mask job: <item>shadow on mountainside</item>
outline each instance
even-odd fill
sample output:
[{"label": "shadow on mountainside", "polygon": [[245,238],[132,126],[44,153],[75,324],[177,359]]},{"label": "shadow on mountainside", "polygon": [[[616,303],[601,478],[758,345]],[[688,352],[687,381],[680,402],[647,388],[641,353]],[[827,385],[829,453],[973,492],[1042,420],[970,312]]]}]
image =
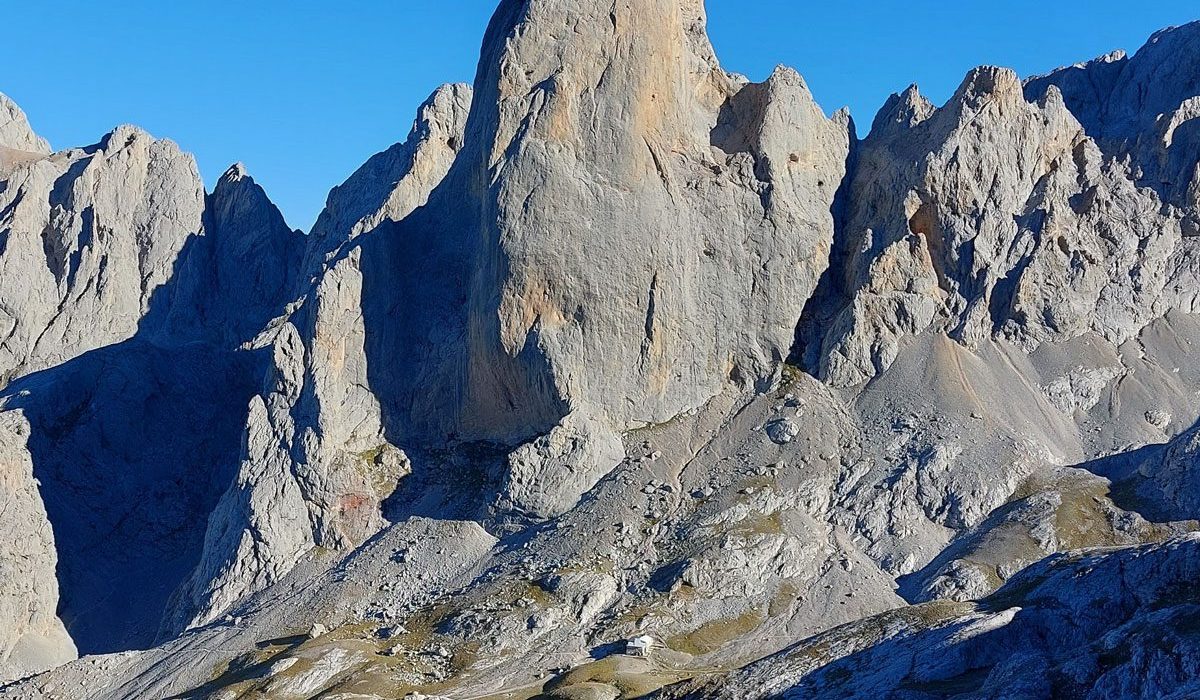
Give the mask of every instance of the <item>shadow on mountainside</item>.
[{"label": "shadow on mountainside", "polygon": [[386,441],[403,449],[412,461],[413,473],[383,505],[384,516],[393,522],[410,517],[487,520],[507,467],[505,457],[517,445],[548,431],[570,411],[552,387],[551,373],[539,347],[538,327],[531,328],[515,357],[499,350],[500,287],[508,261],[498,241],[499,233],[480,223],[487,205],[478,154],[467,147],[423,205],[399,221],[386,221],[359,236],[328,264],[329,268],[356,249],[362,274],[361,305],[365,335],[367,383],[378,402]]},{"label": "shadow on mountainside", "polygon": [[209,514],[235,474],[241,452],[249,399],[259,390],[267,356],[212,343],[191,330],[173,333],[167,320],[171,306],[201,303],[196,298],[172,299],[190,257],[210,244],[197,235],[189,240],[175,262],[175,275],[153,293],[149,311],[132,339],[85,353],[57,366],[19,378],[0,389],[0,406],[22,410],[32,426],[28,447],[55,538],[60,589],[59,614],[82,655],[152,647],[168,598],[199,560]]},{"label": "shadow on mountainside", "polygon": [[82,654],[104,653],[151,646],[168,597],[197,561],[209,512],[230,479],[237,461],[248,401],[256,386],[248,377],[249,361],[199,345],[164,349],[136,339],[87,353],[64,364],[21,379],[5,390],[10,406],[23,409],[32,427],[28,445],[56,542],[61,593],[59,613]]},{"label": "shadow on mountainside", "polygon": [[1090,461],[1078,466],[1113,482],[1109,496],[1118,507],[1134,512],[1153,522],[1183,521],[1200,520],[1200,481],[1197,477],[1200,472],[1200,421],[1165,443],[1152,444]]},{"label": "shadow on mountainside", "polygon": [[414,471],[382,505],[384,518],[394,522],[416,517],[484,520],[505,466],[504,458],[512,448],[502,442],[461,438],[457,431],[466,393],[468,275],[471,252],[462,237],[444,229],[434,211],[422,206],[399,223],[389,221],[359,236],[352,245],[359,250],[362,278],[361,304],[365,334],[364,348],[369,388],[379,402],[384,438],[405,450]]}]

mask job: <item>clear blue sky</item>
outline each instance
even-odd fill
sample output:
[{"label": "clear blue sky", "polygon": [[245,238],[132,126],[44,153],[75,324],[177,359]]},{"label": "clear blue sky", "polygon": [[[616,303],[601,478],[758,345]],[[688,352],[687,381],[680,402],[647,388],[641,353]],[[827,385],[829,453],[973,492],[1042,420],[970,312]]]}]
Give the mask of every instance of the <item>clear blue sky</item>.
[{"label": "clear blue sky", "polygon": [[[296,228],[309,228],[329,191],[369,156],[406,136],[416,107],[440,82],[472,80],[480,41],[496,0],[321,0],[127,0],[109,3],[92,0],[0,0],[6,69],[0,75],[0,89],[24,107],[36,129],[57,148],[92,143],[118,123],[133,122],[194,152],[209,187],[230,163],[242,160]],[[1025,76],[1122,48],[1133,52],[1155,29],[1200,18],[1197,0],[1012,0],[808,2],[801,0],[708,0],[711,33],[724,67],[760,80],[779,62],[799,69],[828,113],[848,104],[863,133],[887,95],[915,82],[937,103],[948,97],[970,67],[986,63],[1010,66]]]}]

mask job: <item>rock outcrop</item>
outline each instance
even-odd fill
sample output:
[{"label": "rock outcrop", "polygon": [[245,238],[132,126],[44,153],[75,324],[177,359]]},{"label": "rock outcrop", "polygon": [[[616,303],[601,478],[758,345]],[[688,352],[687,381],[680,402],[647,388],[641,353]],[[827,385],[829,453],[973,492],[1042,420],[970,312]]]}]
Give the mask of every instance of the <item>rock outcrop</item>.
[{"label": "rock outcrop", "polygon": [[353,244],[357,238],[384,235],[378,231],[420,207],[448,170],[461,144],[472,92],[468,86],[450,85],[438,89],[420,109],[409,139],[374,157],[333,192],[310,237],[301,270],[315,276],[293,292],[298,296],[281,325],[266,332],[257,344],[271,351],[271,369],[262,395],[253,400],[247,421],[240,472],[210,519],[201,561],[179,593],[166,629],[177,630],[213,619],[234,602],[277,581],[314,546],[343,549],[359,544],[383,527],[381,505],[411,469],[406,454],[388,442],[368,367],[365,305],[373,303],[363,288],[362,250]]},{"label": "rock outcrop", "polygon": [[286,303],[291,302],[302,273],[302,259],[308,242],[303,233],[289,229],[278,210],[240,163],[226,170],[205,202],[205,210],[201,234],[190,240],[181,255],[182,260],[167,299],[162,302],[164,320],[153,319],[150,334],[163,343],[178,343],[193,339],[231,350],[250,342],[275,318],[284,314]]},{"label": "rock outcrop", "polygon": [[0,518],[0,532],[9,533],[0,546],[0,681],[33,675],[76,658],[76,649],[57,614],[59,588],[55,573],[57,559],[51,527],[42,502],[30,457],[25,447],[30,427],[18,413],[0,414]]},{"label": "rock outcrop", "polygon": [[1200,91],[1200,53],[1196,46],[1200,26],[1193,23],[1156,32],[1133,57],[1119,51],[1086,63],[1060,69],[1026,81],[1025,90],[1028,99],[1036,100],[1052,87],[1060,91],[1067,106],[1106,153],[1116,158],[1129,157],[1132,173],[1140,185],[1152,188],[1167,201],[1188,211],[1188,231],[1195,235],[1195,166],[1200,150],[1200,136],[1197,132],[1197,95]]},{"label": "rock outcrop", "polygon": [[881,697],[908,694],[918,697],[1050,697],[1075,695],[1098,698],[1183,698],[1197,693],[1198,651],[1192,630],[1197,610],[1194,598],[1181,594],[1196,573],[1198,539],[1195,534],[1162,544],[1120,551],[1077,552],[1052,557],[1027,570],[996,594],[975,604],[934,603],[890,612],[818,635],[733,674],[667,690],[659,698],[810,698]]},{"label": "rock outcrop", "polygon": [[285,227],[278,211],[240,168],[231,169],[207,198],[191,156],[133,127],[120,127],[94,146],[23,160],[0,179],[0,413],[28,422],[27,450],[55,536],[51,551],[63,597],[57,608],[82,652],[113,651],[152,643],[168,597],[188,568],[195,565],[204,524],[236,461],[237,432],[261,370],[255,353],[236,350],[282,311],[298,276],[305,239]]},{"label": "rock outcrop", "polygon": [[[727,386],[761,387],[771,380],[790,351],[797,321],[828,261],[833,235],[832,201],[842,179],[852,133],[847,115],[826,119],[797,73],[781,68],[764,84],[752,85],[721,70],[703,31],[703,7],[656,1],[582,12],[542,0],[502,6],[489,29],[468,115],[466,87],[443,87],[423,107],[408,142],[377,156],[334,192],[317,225],[308,257],[326,259],[311,294],[277,342],[277,376],[297,377],[281,407],[260,414],[275,427],[251,425],[249,431],[272,431],[289,452],[273,456],[280,479],[295,473],[314,523],[312,543],[349,547],[377,529],[380,494],[361,481],[361,455],[376,449],[412,449],[454,441],[486,441],[515,446],[552,430],[546,445],[529,444],[513,455],[500,505],[544,519],[566,510],[624,457],[616,432],[664,421],[703,404]],[[546,18],[571,13],[571,31]],[[298,540],[281,561],[295,560]],[[277,478],[264,487],[278,494]]]},{"label": "rock outcrop", "polygon": [[[853,386],[878,375],[892,363],[904,338],[934,328],[973,348],[989,338],[1003,339],[1030,350],[1049,340],[1067,340],[1093,331],[1118,346],[1172,309],[1194,312],[1198,270],[1193,232],[1198,203],[1186,195],[1196,174],[1182,165],[1197,160],[1189,125],[1196,117],[1192,97],[1200,66],[1186,38],[1197,30],[1190,26],[1160,33],[1133,60],[1114,55],[1022,84],[1013,72],[992,67],[973,70],[947,104],[936,109],[912,87],[888,101],[858,152],[843,243],[847,263],[839,281],[846,307],[831,321],[816,361],[821,378],[841,386]],[[1176,74],[1165,89],[1154,78],[1168,59]]]},{"label": "rock outcrop", "polygon": [[202,229],[204,191],[193,158],[168,141],[156,139],[133,127],[122,125],[93,147],[68,150],[20,165],[5,176],[5,186],[0,194],[0,236],[4,241],[0,259],[0,386],[15,376],[61,364],[91,350],[132,338],[151,309],[152,296],[171,279],[185,244]]}]

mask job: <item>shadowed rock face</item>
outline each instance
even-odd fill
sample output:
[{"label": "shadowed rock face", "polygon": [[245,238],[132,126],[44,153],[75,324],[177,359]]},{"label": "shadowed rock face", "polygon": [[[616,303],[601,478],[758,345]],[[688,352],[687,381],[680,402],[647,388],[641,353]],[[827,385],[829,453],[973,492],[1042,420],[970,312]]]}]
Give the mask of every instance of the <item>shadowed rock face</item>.
[{"label": "shadowed rock face", "polygon": [[236,462],[247,402],[257,387],[253,357],[222,353],[201,345],[173,348],[156,346],[139,338],[90,352],[54,368],[17,380],[0,395],[0,408],[26,417],[31,427],[26,446],[54,534],[61,598],[57,610],[80,651],[100,653],[151,646],[168,599],[198,558],[205,523]]},{"label": "shadowed rock face", "polygon": [[[260,187],[237,165],[205,196],[188,155],[127,126],[93,147],[50,154],[10,102],[0,108],[0,496],[0,522],[32,535],[1,546],[0,673],[13,677],[85,653],[156,647],[72,664],[0,691],[0,697],[53,697],[59,687],[84,687],[86,697],[394,697],[414,691],[488,698],[503,690],[552,697],[719,697],[1085,693],[1103,697],[1187,693],[1194,674],[1196,488],[1198,311],[1196,133],[1200,87],[1194,25],[1161,32],[1131,59],[1120,53],[1026,81],[994,66],[972,70],[946,105],[934,106],[914,86],[888,100],[863,141],[844,112],[827,119],[796,72],[782,67],[758,85],[722,70],[708,41],[700,1],[636,0],[603,6],[572,0],[504,0],[487,30],[475,85],[443,85],[420,108],[408,138],[377,155],[335,190],[309,237],[290,230]],[[624,638],[656,637],[650,661],[614,656]]]},{"label": "shadowed rock face", "polygon": [[195,339],[231,350],[254,339],[273,319],[283,313],[285,303],[291,300],[302,272],[301,265],[307,239],[301,232],[289,229],[278,210],[240,164],[235,164],[220,178],[212,194],[206,197],[203,233],[193,241],[175,276],[177,283],[156,304],[161,316],[148,319],[143,330],[162,338],[166,343]]},{"label": "shadowed rock face", "polygon": [[[461,145],[472,93],[467,85],[449,85],[438,89],[420,109],[409,139],[372,158],[343,185],[334,189],[310,236],[289,315],[255,342],[270,349],[271,363],[261,396],[252,402],[245,429],[244,447],[237,476],[221,499],[207,529],[201,561],[180,590],[163,627],[168,633],[211,620],[242,597],[275,583],[313,547],[347,548],[367,539],[384,525],[380,507],[410,466],[406,455],[386,440],[375,368],[367,352],[378,350],[374,340],[391,321],[383,317],[395,302],[394,295],[366,288],[365,264],[400,287],[409,259],[389,270],[376,245],[392,224],[422,205],[449,169]],[[380,364],[409,366],[406,351],[373,355]]]},{"label": "shadowed rock face", "polygon": [[[55,538],[48,555],[28,555],[27,562],[44,562],[41,578],[57,576],[59,586],[42,585],[42,605],[9,617],[15,630],[48,628],[43,658],[80,651],[94,653],[151,645],[168,600],[184,575],[196,565],[206,521],[237,462],[248,402],[264,370],[257,354],[237,350],[281,311],[295,284],[305,240],[285,227],[279,213],[240,168],[232,169],[206,199],[192,157],[132,127],[120,127],[95,146],[26,158],[2,177],[0,227],[0,315],[5,321],[0,359],[0,413],[29,426],[25,435],[10,446],[29,461]],[[53,637],[55,606],[71,635],[65,646]],[[38,658],[16,648],[4,654]]]},{"label": "shadowed rock face", "polygon": [[54,573],[58,556],[54,546],[54,538],[29,455],[23,448],[30,432],[27,422],[19,414],[0,414],[0,491],[5,506],[0,511],[0,526],[4,532],[20,535],[6,539],[0,547],[0,619],[4,621],[4,631],[0,636],[0,678],[11,679],[33,674],[72,660],[76,654],[75,646],[57,615],[59,584]]}]

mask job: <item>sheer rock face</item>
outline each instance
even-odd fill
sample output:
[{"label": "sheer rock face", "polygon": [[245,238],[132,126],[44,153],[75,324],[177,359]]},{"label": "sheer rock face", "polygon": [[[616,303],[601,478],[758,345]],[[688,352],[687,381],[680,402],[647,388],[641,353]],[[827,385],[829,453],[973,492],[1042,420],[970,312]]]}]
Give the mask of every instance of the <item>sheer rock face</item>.
[{"label": "sheer rock face", "polygon": [[297,399],[303,376],[293,368],[301,367],[303,350],[293,326],[285,325],[274,345],[276,376],[267,396],[251,399],[241,463],[234,482],[220,499],[209,518],[200,561],[180,587],[163,622],[164,633],[175,634],[191,625],[208,623],[235,601],[278,580],[312,546],[315,538],[309,511],[284,446],[296,437],[290,423],[280,418]]},{"label": "sheer rock face", "polygon": [[[819,376],[838,386],[852,386],[878,375],[895,359],[902,338],[930,328],[944,332],[971,348],[988,338],[1004,339],[1030,351],[1046,341],[1067,340],[1093,331],[1118,346],[1171,309],[1196,310],[1196,244],[1188,236],[1196,204],[1149,183],[1148,169],[1195,162],[1186,128],[1196,111],[1188,77],[1172,82],[1176,93],[1142,89],[1155,107],[1173,103],[1171,112],[1156,122],[1136,121],[1125,108],[1105,107],[1106,100],[1138,91],[1160,67],[1150,65],[1155,46],[1175,36],[1168,31],[1122,69],[1123,58],[1110,57],[1022,85],[1011,71],[991,67],[973,70],[947,105],[936,110],[912,88],[888,102],[858,153],[845,229],[844,310],[834,319],[821,347]],[[1113,98],[1085,94],[1078,71],[1095,75],[1096,90],[1110,89]],[[1117,152],[1137,152],[1135,160],[1112,157]],[[1191,173],[1176,183],[1190,189]]]},{"label": "sheer rock face", "polygon": [[188,238],[201,231],[205,195],[193,158],[168,141],[160,140],[127,125],[112,132],[94,147],[66,151],[21,165],[7,175],[0,196],[0,356],[0,385],[10,377],[59,364],[90,350],[131,338],[138,330],[140,321],[150,312],[153,294],[175,274],[177,260]]},{"label": "sheer rock face", "polygon": [[[701,4],[645,0],[606,8],[539,1],[502,3],[487,31],[462,153],[426,205],[363,248],[364,288],[375,290],[366,318],[375,320],[370,354],[392,357],[402,350],[411,359],[403,365],[375,363],[373,382],[389,434],[402,441],[480,440],[515,445],[569,424],[583,424],[603,444],[617,431],[665,421],[708,400],[728,385],[757,386],[769,379],[790,351],[797,319],[827,264],[833,230],[832,203],[842,178],[852,133],[847,116],[825,119],[798,74],[783,68],[759,86],[721,71],[706,37]],[[563,503],[582,493],[612,466],[605,449],[583,449],[590,462],[565,484]],[[522,458],[523,470],[542,469]]]},{"label": "sheer rock face", "polygon": [[501,489],[502,508],[546,518],[569,508],[624,456],[616,430],[665,421],[702,404],[731,382],[749,388],[770,379],[790,350],[799,315],[826,266],[833,233],[832,203],[844,173],[851,134],[848,118],[826,119],[796,72],[781,68],[763,85],[751,85],[720,70],[704,32],[701,5],[643,0],[613,10],[540,1],[502,3],[489,30],[468,116],[469,91],[460,85],[443,88],[423,107],[410,141],[379,155],[333,193],[314,233],[308,259],[325,261],[316,283],[292,321],[305,351],[275,353],[291,364],[276,368],[277,376],[304,376],[293,400],[268,402],[249,432],[282,430],[278,475],[295,474],[313,521],[312,543],[351,546],[378,528],[378,494],[366,487],[354,466],[368,452],[461,439],[515,444],[550,432],[514,455]]},{"label": "sheer rock face", "polygon": [[844,173],[850,135],[846,117],[826,120],[797,73],[781,68],[764,85],[747,85],[720,69],[705,34],[702,3],[650,0],[601,7],[557,0],[502,2],[485,39],[466,149],[455,169],[455,196],[468,192],[467,202],[439,201],[446,222],[472,232],[467,286],[466,355],[450,376],[466,376],[457,433],[507,442],[543,432],[574,409],[591,408],[618,430],[660,422],[703,403],[731,381],[748,387],[770,376],[790,350],[796,320],[825,267],[832,238],[831,202]]},{"label": "sheer rock face", "polygon": [[51,527],[44,508],[30,457],[24,446],[29,433],[29,425],[19,413],[0,414],[0,504],[0,531],[9,534],[0,541],[0,682],[38,673],[76,658],[76,649],[57,614],[59,588],[55,573],[57,559]]}]

